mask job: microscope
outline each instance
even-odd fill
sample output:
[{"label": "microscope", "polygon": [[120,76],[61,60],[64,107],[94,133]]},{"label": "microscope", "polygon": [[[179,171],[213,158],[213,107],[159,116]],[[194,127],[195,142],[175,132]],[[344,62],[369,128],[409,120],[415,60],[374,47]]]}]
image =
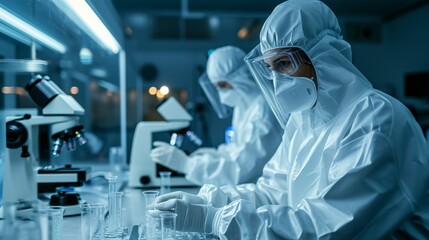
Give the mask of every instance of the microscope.
[{"label": "microscope", "polygon": [[203,143],[196,134],[189,130],[190,121],[192,121],[192,117],[174,97],[170,97],[160,105],[157,110],[166,121],[142,121],[137,124],[133,138],[131,152],[129,181],[128,185],[131,187],[160,187],[160,179],[159,172],[164,171],[172,171],[171,186],[194,186],[194,184],[185,179],[184,175],[173,171],[152,161],[150,158],[150,152],[152,148],[152,133],[168,131],[172,132],[170,144],[180,147],[184,138],[188,139],[194,144],[199,146]]},{"label": "microscope", "polygon": [[[64,171],[59,170],[63,168],[45,169],[39,167],[39,127],[42,125],[48,125],[52,143],[52,156],[57,157],[60,155],[64,145],[68,150],[72,151],[76,149],[76,144],[82,145],[87,142],[84,132],[83,126],[79,124],[79,115],[84,115],[84,109],[70,96],[66,94],[52,81],[47,76],[35,75],[25,87],[25,88],[30,97],[42,110],[42,115],[36,116],[25,114],[22,116],[6,116],[6,146],[4,166],[3,198],[3,202],[18,202],[22,200],[38,200],[38,184],[45,183],[58,183],[62,185],[82,183],[87,180],[89,169],[77,169],[74,172],[71,166],[64,167]],[[65,215],[69,215],[66,207]],[[76,197],[73,202],[76,203]]]}]

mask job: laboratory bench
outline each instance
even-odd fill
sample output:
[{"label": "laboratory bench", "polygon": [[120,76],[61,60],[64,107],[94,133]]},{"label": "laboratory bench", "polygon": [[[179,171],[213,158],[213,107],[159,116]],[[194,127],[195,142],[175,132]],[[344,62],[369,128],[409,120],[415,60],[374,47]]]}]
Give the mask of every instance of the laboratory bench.
[{"label": "laboratory bench", "polygon": [[[116,186],[118,190],[124,193],[122,199],[122,225],[128,228],[128,234],[121,239],[128,239],[132,240],[136,239],[138,226],[145,223],[145,200],[142,191],[149,190],[159,190],[159,188],[151,188],[147,189],[143,188],[131,188],[127,186],[127,175],[125,174],[119,177]],[[91,179],[90,183],[83,186],[75,188],[75,191],[78,192],[82,200],[86,201],[86,203],[104,203],[107,205],[108,182],[105,178],[99,177]],[[63,229],[62,240],[76,240],[81,239],[81,215],[75,215],[73,216],[65,216],[63,220]],[[197,194],[200,187],[185,187],[183,188],[171,187],[171,191],[184,191],[190,193]],[[0,230],[3,230],[3,220],[0,220]],[[208,237],[205,239],[215,239],[212,237]],[[114,238],[105,238],[108,239],[116,239]]]}]

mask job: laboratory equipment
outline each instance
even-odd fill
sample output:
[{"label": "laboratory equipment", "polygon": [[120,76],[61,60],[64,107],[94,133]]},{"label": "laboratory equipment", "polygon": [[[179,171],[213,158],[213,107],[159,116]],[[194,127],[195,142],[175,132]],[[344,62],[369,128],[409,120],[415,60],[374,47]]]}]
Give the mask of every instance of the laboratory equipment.
[{"label": "laboratory equipment", "polygon": [[37,200],[38,189],[37,182],[41,183],[46,182],[79,182],[76,173],[51,174],[45,173],[37,174],[40,156],[39,151],[39,128],[42,124],[50,126],[50,136],[53,141],[52,154],[54,157],[59,156],[65,143],[68,150],[72,151],[76,149],[76,141],[80,146],[86,143],[83,126],[79,124],[79,115],[84,115],[84,110],[71,96],[67,95],[52,81],[47,76],[35,75],[25,87],[25,88],[31,98],[42,110],[42,115],[37,115],[25,114],[22,116],[6,116],[6,145],[5,158],[3,170],[4,174],[3,193],[3,201],[8,202],[15,202],[19,200]]},{"label": "laboratory equipment", "polygon": [[109,148],[109,163],[110,171],[114,174],[118,174],[122,171],[123,163],[123,156],[121,147],[117,146],[115,146]]},{"label": "laboratory equipment", "polygon": [[105,240],[105,227],[106,223],[105,222],[106,204],[102,203],[95,203],[91,204],[81,204],[81,232],[82,240]]},{"label": "laboratory equipment", "polygon": [[118,176],[107,176],[106,178],[109,184],[108,187],[108,213],[107,224],[105,233],[106,237],[122,237],[127,234],[128,228],[121,225],[122,217],[122,200],[123,192],[117,192],[116,182],[117,183]]},{"label": "laboratory equipment", "polygon": [[201,139],[195,132],[191,131],[189,127],[185,127],[187,128],[180,129],[171,133],[170,144],[171,145],[181,148],[183,144],[186,139],[190,141],[191,143],[197,147],[200,147],[202,144],[203,143]]},{"label": "laboratory equipment", "polygon": [[163,171],[159,172],[161,180],[160,185],[160,194],[162,195],[170,192],[171,180],[171,172],[169,171]]},{"label": "laboratory equipment", "polygon": [[[129,186],[132,187],[151,187],[160,186],[160,178],[158,174],[158,169],[157,164],[150,159],[150,152],[152,148],[152,134],[158,132],[178,130],[183,129],[189,126],[192,119],[192,117],[181,105],[174,97],[170,97],[157,108],[158,111],[166,121],[143,121],[138,123],[136,127],[132,143],[130,163]],[[185,179],[184,175],[173,175],[174,180],[171,185],[174,186],[192,186],[193,184]]]},{"label": "laboratory equipment", "polygon": [[145,221],[144,230],[142,234],[141,238],[146,239],[155,239],[160,235],[159,231],[156,230],[160,228],[160,219],[155,218],[157,217],[152,217],[149,213],[150,210],[154,210],[154,206],[153,205],[155,198],[159,195],[159,191],[143,191],[142,194],[143,194],[146,207],[145,217]]},{"label": "laboratory equipment", "polygon": [[160,215],[161,219],[161,232],[162,240],[175,240],[176,238],[176,220],[177,214],[175,213],[164,213]]},{"label": "laboratory equipment", "polygon": [[63,166],[49,165],[41,167],[38,169],[37,173],[38,193],[49,193],[56,192],[59,187],[73,187],[82,186],[85,181],[87,181],[90,175],[91,169],[90,167],[75,167],[70,164],[66,164]]},{"label": "laboratory equipment", "polygon": [[48,207],[43,207],[38,211],[40,224],[41,228],[41,235],[43,240],[47,239],[48,240],[62,240],[63,226],[63,219],[64,209],[66,208],[59,206],[46,206]]},{"label": "laboratory equipment", "polygon": [[113,192],[108,194],[108,207],[109,211],[107,219],[107,224],[105,234],[106,237],[111,237],[115,238],[116,237],[121,238],[127,234],[128,232],[128,228],[123,226],[122,225],[122,202],[123,192]]},{"label": "laboratory equipment", "polygon": [[115,176],[110,175],[106,176],[107,181],[108,179],[108,194],[115,192],[116,192],[117,188],[116,185],[118,177],[119,176]]}]

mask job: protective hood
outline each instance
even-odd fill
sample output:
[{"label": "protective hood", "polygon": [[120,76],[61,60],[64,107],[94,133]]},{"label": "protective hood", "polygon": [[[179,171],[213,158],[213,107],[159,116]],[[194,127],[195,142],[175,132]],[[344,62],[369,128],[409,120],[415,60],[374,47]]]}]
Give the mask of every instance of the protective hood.
[{"label": "protective hood", "polygon": [[[351,46],[342,38],[341,31],[336,16],[326,5],[319,1],[315,0],[304,1],[300,0],[289,0],[279,5],[275,8],[262,27],[260,35],[260,43],[255,49],[262,54],[266,51],[279,48],[296,47],[302,49],[309,57],[315,69],[317,78],[318,98],[315,107],[309,110],[311,113],[309,117],[307,112],[295,113],[291,115],[300,128],[303,124],[302,120],[310,117],[310,121],[320,118],[322,122],[326,122],[347,106],[358,98],[363,92],[373,87],[368,80],[356,69],[351,62]],[[279,104],[270,90],[262,89],[267,100],[278,118],[286,119],[288,116],[277,109]],[[286,122],[280,123],[285,127]],[[323,22],[318,20],[323,18]],[[315,118],[316,114],[320,117]],[[316,18],[312,16],[320,16]]]},{"label": "protective hood", "polygon": [[243,50],[233,46],[226,46],[217,49],[213,51],[208,60],[207,65],[207,74],[211,82],[215,83],[219,81],[225,81],[231,84],[238,93],[244,104],[248,103],[254,100],[255,96],[259,95],[259,90],[256,83],[251,74],[244,61],[244,58],[246,54]]}]

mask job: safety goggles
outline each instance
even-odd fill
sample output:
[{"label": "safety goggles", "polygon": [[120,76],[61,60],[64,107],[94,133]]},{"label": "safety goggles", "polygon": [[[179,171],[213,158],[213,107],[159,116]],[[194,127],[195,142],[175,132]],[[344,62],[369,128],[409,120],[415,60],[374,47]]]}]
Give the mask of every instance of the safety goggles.
[{"label": "safety goggles", "polygon": [[262,55],[255,58],[249,60],[256,70],[263,76],[268,79],[273,79],[275,74],[275,73],[288,75],[290,76],[296,73],[304,63],[308,63],[309,61],[305,59],[304,54],[300,49],[296,49],[279,50],[277,49],[268,51]]}]

